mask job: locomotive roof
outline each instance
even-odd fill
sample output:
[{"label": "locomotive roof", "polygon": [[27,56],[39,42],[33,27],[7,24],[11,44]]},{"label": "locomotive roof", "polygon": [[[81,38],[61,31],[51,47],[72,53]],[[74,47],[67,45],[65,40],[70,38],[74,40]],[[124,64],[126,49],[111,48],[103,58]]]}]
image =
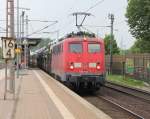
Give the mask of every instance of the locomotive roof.
[{"label": "locomotive roof", "polygon": [[67,41],[65,42],[73,41],[85,41],[83,40],[90,41],[97,41],[102,42],[104,41],[100,38],[96,38],[84,37],[70,37],[72,38],[67,38],[62,41]]},{"label": "locomotive roof", "polygon": [[87,42],[88,41],[92,41],[101,42],[103,45],[104,41],[100,38],[96,38],[82,37],[73,37],[69,38],[66,38],[61,41],[57,42],[54,44],[52,44],[52,47],[56,45],[60,44],[64,42],[68,42],[72,41],[75,42],[80,41],[78,42],[84,41],[85,38]]}]

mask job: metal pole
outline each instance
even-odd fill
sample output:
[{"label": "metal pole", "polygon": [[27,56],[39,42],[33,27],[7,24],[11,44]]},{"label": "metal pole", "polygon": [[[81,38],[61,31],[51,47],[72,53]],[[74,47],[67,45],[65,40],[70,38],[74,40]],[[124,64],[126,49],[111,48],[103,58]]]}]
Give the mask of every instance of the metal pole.
[{"label": "metal pole", "polygon": [[[15,77],[13,73],[15,73],[14,70],[16,69],[13,68],[14,64],[13,59],[11,62],[10,68],[10,72],[9,76],[10,74],[9,79],[9,90],[13,93],[15,94],[15,86],[14,88]],[[14,30],[15,32],[14,25],[14,1],[15,0],[11,1],[11,5],[10,9],[11,7],[10,21],[11,26],[10,29],[10,37],[15,38],[15,35]]]},{"label": "metal pole", "polygon": [[[17,50],[19,47],[19,0],[17,0]],[[17,52],[17,78],[19,78],[19,54]]]},{"label": "metal pole", "polygon": [[28,46],[28,38],[27,40],[28,36],[28,15],[26,15],[26,39],[27,43],[26,50],[26,68],[28,68],[28,55],[29,57],[28,53],[28,49],[29,51]]},{"label": "metal pole", "polygon": [[113,58],[112,60],[113,56],[113,52],[112,49],[113,49],[112,45],[113,37],[113,27],[114,19],[114,15],[113,14],[109,14],[109,17],[111,21],[111,28],[110,41],[110,72],[112,75],[112,68],[113,60],[112,62]]},{"label": "metal pole", "polygon": [[24,19],[25,11],[22,11],[22,16],[21,14],[22,18],[22,42],[24,39]]},{"label": "metal pole", "polygon": [[[24,39],[24,19],[25,11],[22,11],[22,36],[21,45],[23,43]],[[25,64],[26,62],[26,56],[25,58],[26,54],[26,51],[25,50],[26,46],[24,44],[24,68],[26,68]]]},{"label": "metal pole", "polygon": [[[7,58],[5,61],[5,89],[4,96],[4,100],[6,100],[7,88]],[[8,5],[9,4],[8,0],[7,0],[6,7],[6,15],[7,13],[6,18],[6,37],[8,37],[8,15],[9,17],[8,12],[8,8],[9,10]]]},{"label": "metal pole", "polygon": [[[19,29],[20,27],[19,33],[20,31],[19,35],[19,39],[20,49],[22,49],[21,43],[22,33],[22,15],[18,16],[20,17],[20,21],[19,22],[20,26]],[[22,56],[21,58],[22,53],[22,51],[19,56],[19,64],[21,64],[21,60]]]},{"label": "metal pole", "polygon": [[[7,0],[7,3],[6,10],[7,8],[6,13],[6,22],[7,20],[6,25],[6,37],[9,38],[13,38],[13,39],[15,38],[14,29],[14,0]],[[13,76],[11,76],[11,72],[15,73],[14,72],[13,65],[13,60],[11,60],[10,70],[9,71],[10,71],[9,82],[9,90],[13,93],[15,94],[15,88],[13,84],[15,79],[15,77]],[[7,72],[9,72],[7,71],[8,67],[7,69],[8,65],[7,67],[8,61],[8,59],[6,59],[6,63],[5,76],[5,80],[6,80],[5,84],[6,82],[5,87],[6,85],[5,90],[6,91],[4,95],[4,99],[6,99],[7,85],[7,79],[8,81],[7,74],[8,76]]]},{"label": "metal pole", "polygon": [[6,100],[7,90],[7,60],[5,60],[5,89],[4,96],[4,100]]},{"label": "metal pole", "polygon": [[26,15],[26,38],[28,38],[28,28],[29,22],[28,24],[29,18],[28,20],[28,15]]}]

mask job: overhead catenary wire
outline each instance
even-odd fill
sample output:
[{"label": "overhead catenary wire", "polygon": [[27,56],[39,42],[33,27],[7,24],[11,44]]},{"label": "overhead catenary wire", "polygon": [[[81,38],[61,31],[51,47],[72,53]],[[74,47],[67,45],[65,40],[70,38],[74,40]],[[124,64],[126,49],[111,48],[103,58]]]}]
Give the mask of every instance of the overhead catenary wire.
[{"label": "overhead catenary wire", "polygon": [[89,27],[109,27],[111,26],[106,26],[94,25],[84,25],[82,26]]},{"label": "overhead catenary wire", "polygon": [[95,33],[88,29],[83,26],[82,27],[82,28],[91,33],[94,33],[95,35]]},{"label": "overhead catenary wire", "polygon": [[[87,12],[94,8],[103,2],[105,0],[101,0],[99,1],[95,4],[86,10],[86,12]],[[36,31],[31,34],[29,34],[29,36],[35,34],[36,34],[48,28],[46,27],[43,28]],[[60,30],[65,28],[65,29],[70,26],[73,21],[69,21],[71,22],[67,23],[67,27],[66,28],[66,24],[61,28],[60,29]],[[73,8],[71,6],[71,9],[70,7],[68,11]],[[84,27],[84,29],[85,29],[85,28]],[[87,29],[86,28],[86,30],[87,30]],[[91,32],[91,31],[90,30],[90,32]]]},{"label": "overhead catenary wire", "polygon": [[36,34],[52,26],[57,23],[59,22],[54,22],[56,23],[53,23],[44,27],[44,28],[39,29],[32,33],[28,35],[28,37],[32,35]]},{"label": "overhead catenary wire", "polygon": [[[86,17],[86,16],[90,16],[92,14],[88,13],[86,12],[88,12],[92,9],[96,7],[96,6],[100,4],[105,0],[101,0],[99,1],[95,4],[89,8],[84,12],[82,12],[76,13],[76,26],[78,27],[84,26],[83,25],[83,23]],[[83,13],[84,17],[80,25],[78,26],[77,21],[77,14],[82,15]],[[73,16],[75,14],[74,12]],[[78,29],[79,29],[80,28],[78,28]]]},{"label": "overhead catenary wire", "polygon": [[32,33],[34,30],[33,25],[29,23],[29,25],[31,29]]},{"label": "overhead catenary wire", "polygon": [[[65,23],[62,28],[59,28],[59,30],[61,30],[65,28],[63,27],[68,28],[65,26],[70,26],[73,21],[74,20],[70,21],[69,23]],[[71,9],[73,9],[75,4],[77,0],[74,0],[70,6],[72,6],[67,10],[67,14]],[[63,16],[59,17],[62,18],[62,17]]]},{"label": "overhead catenary wire", "polygon": [[53,22],[54,23],[59,21],[55,20],[46,20],[34,19],[29,19],[26,21],[31,22],[45,22],[46,23]]},{"label": "overhead catenary wire", "polygon": [[[65,29],[69,27],[73,21],[69,21],[71,22],[65,24],[64,26],[63,24],[63,27],[59,29],[59,31],[65,28]],[[76,0],[74,0],[71,6],[67,11],[67,12],[70,11],[74,6],[74,2],[75,4]],[[39,34],[40,31],[43,31],[41,30],[38,32],[37,33],[35,32],[34,34]],[[38,20],[30,20],[33,21],[40,21]],[[44,22],[46,22],[45,20]],[[42,29],[44,30],[46,29]],[[42,32],[41,34],[43,34]],[[62,17],[61,16],[61,18],[62,18]]]},{"label": "overhead catenary wire", "polygon": [[[101,0],[99,1],[95,4],[90,7],[86,10],[85,11],[85,12],[89,12],[89,11],[97,6],[103,2],[105,1],[103,0]],[[69,24],[69,26],[71,22],[72,24],[72,20]]]},{"label": "overhead catenary wire", "polygon": [[90,10],[94,8],[100,4],[104,2],[104,0],[101,0],[99,1],[95,4],[86,10],[85,12],[89,12]]}]

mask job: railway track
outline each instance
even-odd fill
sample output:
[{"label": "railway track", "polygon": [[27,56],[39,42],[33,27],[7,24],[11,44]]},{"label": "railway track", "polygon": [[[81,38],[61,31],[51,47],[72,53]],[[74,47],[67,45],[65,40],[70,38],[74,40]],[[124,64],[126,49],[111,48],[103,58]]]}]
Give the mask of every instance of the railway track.
[{"label": "railway track", "polygon": [[106,82],[106,83],[105,87],[101,88],[101,89],[97,94],[88,96],[83,96],[85,99],[97,107],[102,110],[107,114],[109,115],[114,119],[150,119],[150,94],[149,92],[137,89],[119,85],[111,83],[112,82]]},{"label": "railway track", "polygon": [[132,87],[124,86],[117,84],[115,84],[111,82],[107,81],[105,85],[105,87],[109,88],[113,90],[120,91],[118,92],[126,93],[126,94],[134,96],[141,99],[150,103],[150,92],[138,89]]},{"label": "railway track", "polygon": [[124,107],[111,100],[106,98],[107,97],[99,96],[85,96],[84,99],[85,99],[90,102],[90,103],[94,105],[98,108],[103,111],[107,114],[113,119],[144,119],[143,117]]},{"label": "railway track", "polygon": [[150,102],[148,98],[149,93],[144,91],[144,94],[141,94],[143,93],[137,90],[135,92],[134,89],[131,90],[127,88],[127,90],[124,86],[122,89],[120,85],[120,88],[115,88],[117,87],[116,84],[113,88],[113,84],[112,84],[108,86],[107,83],[106,84],[107,86],[103,87],[100,91],[98,95],[104,95],[101,97],[105,97],[104,98],[116,103],[117,104],[127,109],[136,114],[137,114],[145,119],[150,119]]},{"label": "railway track", "polygon": [[[132,90],[131,92],[128,88],[128,91],[124,86],[122,89],[120,85],[120,88],[119,88],[118,89],[116,84],[113,88],[113,84],[109,83],[111,84],[106,83],[106,86],[102,88],[101,89],[100,91],[95,94],[90,95],[82,94],[81,95],[81,96],[92,104],[96,106],[98,108],[103,111],[111,117],[113,118],[111,119],[150,119],[150,103],[148,98],[148,94],[145,98],[144,96],[149,92],[145,92],[144,90],[144,95],[140,92],[139,96],[138,93],[134,94],[136,93]],[[119,87],[119,85],[117,86]]]}]

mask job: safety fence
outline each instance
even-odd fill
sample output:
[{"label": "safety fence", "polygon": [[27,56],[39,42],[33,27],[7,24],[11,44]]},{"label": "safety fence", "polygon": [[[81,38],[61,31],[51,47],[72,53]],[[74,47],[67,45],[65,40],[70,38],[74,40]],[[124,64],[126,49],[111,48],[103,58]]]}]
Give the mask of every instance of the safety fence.
[{"label": "safety fence", "polygon": [[150,83],[150,54],[129,54],[127,55],[113,55],[112,58],[112,68],[110,68],[110,57],[108,54],[106,57],[106,68],[107,72],[110,72],[110,70],[112,74],[116,74],[128,76],[132,77],[136,79],[142,80],[147,82]]}]

